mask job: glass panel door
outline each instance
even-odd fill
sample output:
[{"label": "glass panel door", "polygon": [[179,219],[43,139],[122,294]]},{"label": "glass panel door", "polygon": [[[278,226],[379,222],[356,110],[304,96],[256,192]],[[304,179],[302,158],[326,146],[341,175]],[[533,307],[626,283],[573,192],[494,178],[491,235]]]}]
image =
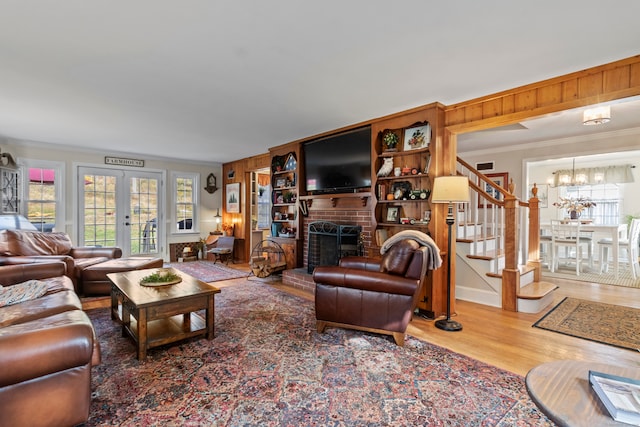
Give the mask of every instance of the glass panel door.
[{"label": "glass panel door", "polygon": [[162,225],[159,212],[161,173],[141,172],[114,169],[88,168],[82,167],[79,171],[80,183],[80,216],[80,242],[86,246],[117,246],[121,248],[124,256],[145,254],[150,255],[158,255],[162,249],[157,237],[162,235],[159,229]]}]

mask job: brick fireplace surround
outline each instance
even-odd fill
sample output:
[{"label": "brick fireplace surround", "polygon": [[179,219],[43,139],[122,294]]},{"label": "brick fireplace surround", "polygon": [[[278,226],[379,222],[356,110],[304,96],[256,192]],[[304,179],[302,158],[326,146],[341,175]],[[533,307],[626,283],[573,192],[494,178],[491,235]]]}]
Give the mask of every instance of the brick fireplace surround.
[{"label": "brick fireplace surround", "polygon": [[313,282],[312,275],[307,273],[308,260],[307,255],[307,250],[309,242],[308,227],[310,223],[318,221],[326,221],[335,223],[339,225],[358,225],[362,227],[362,237],[364,241],[365,253],[369,253],[373,236],[371,211],[366,207],[359,209],[346,209],[338,207],[334,208],[323,206],[315,201],[309,209],[309,215],[303,218],[302,224],[303,228],[303,267],[290,270],[283,271],[283,283],[314,294],[315,292],[315,283]]}]

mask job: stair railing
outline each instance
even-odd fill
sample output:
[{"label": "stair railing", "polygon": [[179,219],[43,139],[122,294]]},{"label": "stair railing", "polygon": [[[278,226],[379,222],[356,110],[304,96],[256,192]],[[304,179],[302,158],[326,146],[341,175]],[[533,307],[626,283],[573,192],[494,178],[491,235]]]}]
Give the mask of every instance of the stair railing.
[{"label": "stair railing", "polygon": [[520,265],[526,265],[534,269],[534,281],[540,281],[539,238],[540,231],[537,189],[534,183],[534,195],[528,202],[519,200],[514,194],[515,188],[512,180],[509,184],[508,189],[502,188],[489,178],[458,157],[457,162],[457,173],[468,177],[471,191],[470,201],[459,213],[458,239],[471,243],[471,257],[491,260],[490,269],[487,274],[496,277],[502,277],[502,308],[511,311],[517,311],[517,294],[520,287]]}]

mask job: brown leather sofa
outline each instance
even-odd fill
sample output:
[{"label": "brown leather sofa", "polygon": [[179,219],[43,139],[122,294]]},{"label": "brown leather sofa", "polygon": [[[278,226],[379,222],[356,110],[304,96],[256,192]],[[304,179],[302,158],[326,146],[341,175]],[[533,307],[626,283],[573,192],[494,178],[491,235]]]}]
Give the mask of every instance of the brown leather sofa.
[{"label": "brown leather sofa", "polygon": [[26,230],[1,230],[0,235],[0,255],[12,257],[29,257],[30,261],[38,262],[59,260],[65,262],[67,266],[67,274],[71,279],[77,294],[83,295],[82,282],[82,273],[85,268],[112,259],[120,258],[122,254],[121,249],[116,247],[74,247],[69,236],[65,233],[57,232],[52,233]]},{"label": "brown leather sofa", "polygon": [[11,286],[34,278],[48,284],[44,296],[0,308],[0,424],[10,426],[71,426],[84,423],[88,418],[91,399],[91,367],[100,363],[100,352],[92,324],[82,309],[71,280],[66,274],[66,264],[60,261],[32,263],[11,264],[11,259],[5,259],[0,268],[0,283],[4,286]]},{"label": "brown leather sofa", "polygon": [[438,248],[433,243],[426,244],[424,238],[433,241],[421,232],[418,239],[414,239],[415,232],[406,236],[398,234],[380,259],[364,257],[346,257],[341,259],[338,266],[319,266],[314,269],[313,278],[316,285],[315,294],[315,306],[318,332],[322,333],[326,326],[335,326],[391,335],[399,346],[404,345],[405,332],[420,297],[427,269],[439,268],[441,261]]}]

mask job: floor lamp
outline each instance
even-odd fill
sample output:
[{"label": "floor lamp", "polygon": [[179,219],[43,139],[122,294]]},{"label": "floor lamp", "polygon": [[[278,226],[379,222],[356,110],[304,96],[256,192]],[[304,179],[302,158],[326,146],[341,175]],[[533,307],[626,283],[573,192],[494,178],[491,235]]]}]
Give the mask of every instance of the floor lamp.
[{"label": "floor lamp", "polygon": [[458,331],[462,330],[462,325],[458,322],[451,320],[451,291],[452,239],[452,226],[455,222],[453,211],[453,203],[463,203],[469,201],[469,184],[467,176],[442,176],[434,178],[433,190],[431,196],[431,203],[448,203],[448,213],[446,219],[446,223],[448,227],[447,267],[447,304],[446,319],[440,319],[435,322],[435,326],[440,329],[447,331]]}]

